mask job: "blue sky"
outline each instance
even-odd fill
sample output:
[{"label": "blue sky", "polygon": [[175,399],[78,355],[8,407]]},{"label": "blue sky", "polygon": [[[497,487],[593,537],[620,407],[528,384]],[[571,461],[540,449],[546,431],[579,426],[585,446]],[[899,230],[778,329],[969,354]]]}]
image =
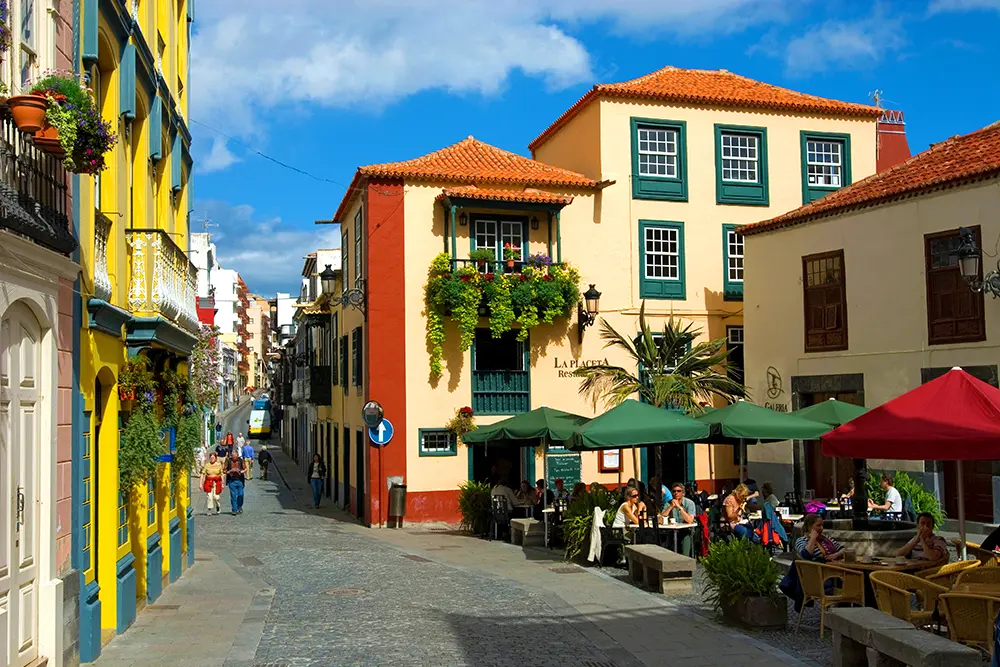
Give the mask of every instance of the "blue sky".
[{"label": "blue sky", "polygon": [[[297,292],[303,255],[313,249],[339,245],[339,228],[315,225],[314,220],[331,218],[358,165],[412,158],[472,136],[509,150],[528,155],[527,143],[595,83],[632,79],[665,66],[722,69],[805,92],[848,101],[870,103],[873,90],[881,89],[885,107],[904,110],[911,149],[916,152],[953,135],[967,133],[1000,119],[1000,0],[532,0],[284,0],[280,12],[273,0],[215,0],[199,3],[192,49],[192,125],[196,166],[192,220],[210,219],[219,226],[211,229],[224,267],[237,269],[256,293]],[[317,180],[262,158],[255,151],[312,174]]]}]

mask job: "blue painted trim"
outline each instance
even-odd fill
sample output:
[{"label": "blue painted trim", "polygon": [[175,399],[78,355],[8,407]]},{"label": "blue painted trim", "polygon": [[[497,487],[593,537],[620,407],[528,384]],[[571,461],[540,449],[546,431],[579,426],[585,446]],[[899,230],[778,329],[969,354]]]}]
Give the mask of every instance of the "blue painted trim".
[{"label": "blue painted trim", "polygon": [[81,586],[79,620],[79,658],[81,663],[91,662],[97,659],[101,653],[101,603],[99,597],[100,589],[96,581],[85,585],[81,572]]},{"label": "blue painted trim", "polygon": [[467,478],[470,481],[474,481],[474,445],[466,445],[465,449],[467,453],[467,469],[468,473]]},{"label": "blue painted trim", "polygon": [[99,0],[99,7],[100,13],[106,20],[114,32],[116,37],[120,43],[127,41],[130,33],[132,32],[132,21],[125,6],[112,0]]},{"label": "blue painted trim", "polygon": [[137,589],[137,573],[134,567],[135,559],[134,554],[128,553],[116,563],[116,569],[117,591],[116,590],[117,607],[116,632],[121,635],[135,621],[137,613],[136,601]]},{"label": "blue painted trim", "polygon": [[[81,57],[85,68],[90,69],[98,60],[98,29],[99,21],[98,0],[81,0],[74,4],[74,35],[79,35],[81,31],[81,23],[79,17],[80,6],[82,3],[82,28],[83,32],[82,36],[83,52]],[[74,51],[78,50],[79,39],[74,39]],[[78,56],[74,53],[74,63],[78,61]]]},{"label": "blue painted trim", "polygon": [[187,517],[187,563],[188,567],[193,566],[194,561],[195,528],[195,517],[193,509],[189,506],[186,513]]},{"label": "blue painted trim", "polygon": [[120,113],[128,119],[134,119],[136,114],[136,48],[130,43],[126,42],[122,47],[120,57],[119,75],[120,83]]},{"label": "blue painted trim", "polygon": [[177,581],[181,574],[183,568],[182,563],[183,554],[182,551],[182,535],[180,527],[180,519],[176,517],[170,521],[169,538],[170,549],[169,560],[169,579],[170,583]]},{"label": "blue painted trim", "polygon": [[88,328],[121,339],[122,335],[122,328],[131,316],[129,312],[116,307],[102,299],[90,298],[87,303],[88,317]]},{"label": "blue painted trim", "polygon": [[182,190],[182,162],[181,139],[180,133],[175,129],[173,133],[172,142],[171,155],[172,191],[176,192]]},{"label": "blue painted trim", "polygon": [[154,161],[159,161],[163,156],[162,146],[163,118],[163,100],[159,95],[155,95],[152,100],[151,106],[148,119],[149,135],[149,151],[150,159]]},{"label": "blue painted trim", "polygon": [[640,470],[636,473],[635,477],[637,481],[645,479],[648,481],[648,476],[649,468],[648,457],[649,447],[644,447],[640,449]]},{"label": "blue painted trim", "polygon": [[147,603],[152,603],[162,594],[163,566],[163,552],[159,534],[156,533],[146,540],[148,548],[146,562],[146,595]]}]

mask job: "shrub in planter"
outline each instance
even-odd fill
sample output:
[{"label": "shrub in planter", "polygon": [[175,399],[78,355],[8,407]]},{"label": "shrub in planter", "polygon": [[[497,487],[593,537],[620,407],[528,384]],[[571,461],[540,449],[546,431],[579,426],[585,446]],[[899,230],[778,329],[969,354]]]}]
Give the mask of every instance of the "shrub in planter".
[{"label": "shrub in planter", "polygon": [[122,400],[133,400],[140,399],[146,402],[147,396],[155,391],[156,385],[154,377],[148,366],[148,359],[143,356],[139,356],[134,359],[127,360],[125,364],[121,369],[118,376],[119,396]]},{"label": "shrub in planter", "polygon": [[496,261],[496,252],[490,249],[477,249],[469,252],[469,259],[473,261],[481,267],[485,267],[487,263],[490,263]]},{"label": "shrub in planter", "polygon": [[711,543],[708,555],[701,560],[706,572],[705,599],[728,620],[748,627],[761,628],[783,628],[787,621],[787,605],[777,588],[780,574],[774,561],[761,546],[744,539],[731,540]]},{"label": "shrub in planter", "polygon": [[121,446],[119,452],[119,478],[120,488],[124,491],[133,489],[155,473],[160,455],[164,453],[160,425],[156,417],[152,403],[143,402],[129,417],[121,436]]},{"label": "shrub in planter", "polygon": [[563,516],[563,534],[566,547],[565,556],[567,560],[572,560],[583,554],[588,547],[593,524],[594,510],[599,507],[605,510],[605,525],[610,525],[613,520],[617,505],[617,500],[611,492],[600,486],[592,486],[588,493],[573,501],[569,506]]},{"label": "shrub in planter", "polygon": [[459,510],[462,518],[461,525],[463,529],[478,535],[486,534],[491,506],[491,488],[489,484],[470,480],[459,485],[459,493],[458,498]]}]

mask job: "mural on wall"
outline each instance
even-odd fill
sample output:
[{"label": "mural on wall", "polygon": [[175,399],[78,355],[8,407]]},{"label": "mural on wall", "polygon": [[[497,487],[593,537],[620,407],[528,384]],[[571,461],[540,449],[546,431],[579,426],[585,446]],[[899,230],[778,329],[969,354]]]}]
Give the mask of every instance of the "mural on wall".
[{"label": "mural on wall", "polygon": [[780,412],[789,412],[790,407],[785,397],[782,378],[778,370],[772,366],[769,366],[766,371],[766,395],[769,400],[765,402],[764,407]]}]

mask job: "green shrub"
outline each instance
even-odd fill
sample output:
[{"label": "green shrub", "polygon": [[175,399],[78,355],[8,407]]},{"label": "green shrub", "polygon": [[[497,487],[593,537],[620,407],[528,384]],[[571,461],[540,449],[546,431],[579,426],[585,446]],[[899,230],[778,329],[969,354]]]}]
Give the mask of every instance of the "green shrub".
[{"label": "green shrub", "polygon": [[147,479],[155,474],[159,456],[165,452],[159,423],[151,403],[142,403],[129,417],[121,436],[121,446],[119,450],[119,481],[122,492],[127,494],[140,484],[144,484]]},{"label": "green shrub", "polygon": [[[914,479],[904,472],[897,472],[893,474],[889,471],[894,478],[894,485],[903,499],[910,498],[914,510],[917,514],[925,512],[934,516],[934,529],[939,529],[943,524],[946,514],[934,494],[926,490]],[[869,469],[866,489],[869,497],[877,504],[885,503],[886,492],[881,488],[881,478],[883,473],[887,471]]]},{"label": "green shrub", "polygon": [[593,487],[589,492],[571,503],[564,514],[562,527],[566,548],[565,555],[568,560],[577,558],[589,543],[593,522],[594,510],[599,507],[605,510],[605,525],[609,525],[613,520],[617,503],[616,499],[605,487]]},{"label": "green shrub", "polygon": [[202,421],[199,413],[180,416],[175,439],[175,452],[171,469],[175,477],[180,477],[184,474],[190,474],[194,467],[195,461],[195,453],[201,445],[202,437]]},{"label": "green shrub", "polygon": [[744,539],[733,539],[728,541],[716,541],[711,544],[708,555],[700,560],[706,571],[705,600],[718,610],[724,605],[734,604],[740,597],[761,597],[776,598],[778,594],[777,585],[781,577],[775,562],[761,546]]},{"label": "green shrub", "polygon": [[477,535],[483,534],[487,531],[491,506],[491,487],[488,483],[478,482],[469,480],[459,485],[459,494],[458,498],[459,510],[462,517],[461,528]]}]

